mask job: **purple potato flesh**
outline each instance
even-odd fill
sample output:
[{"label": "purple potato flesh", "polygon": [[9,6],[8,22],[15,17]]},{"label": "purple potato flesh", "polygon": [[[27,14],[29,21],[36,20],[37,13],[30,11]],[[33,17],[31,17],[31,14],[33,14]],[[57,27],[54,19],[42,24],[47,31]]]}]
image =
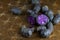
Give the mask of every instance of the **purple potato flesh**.
[{"label": "purple potato flesh", "polygon": [[42,14],[40,15],[38,15],[36,19],[37,23],[40,25],[46,25],[47,22],[49,22],[49,19],[46,15]]}]

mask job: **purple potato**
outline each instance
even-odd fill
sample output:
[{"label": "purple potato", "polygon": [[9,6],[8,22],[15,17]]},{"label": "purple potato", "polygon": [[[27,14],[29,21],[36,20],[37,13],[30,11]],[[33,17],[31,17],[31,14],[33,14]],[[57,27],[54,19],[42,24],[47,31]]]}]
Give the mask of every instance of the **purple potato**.
[{"label": "purple potato", "polygon": [[31,15],[29,16],[36,17],[37,17],[37,14],[32,10],[27,10],[27,12]]},{"label": "purple potato", "polygon": [[49,9],[47,5],[46,5],[42,7],[42,11],[45,12],[47,12]]},{"label": "purple potato", "polygon": [[28,16],[28,22],[32,25],[33,25],[37,22],[35,22],[35,18],[31,16]]},{"label": "purple potato", "polygon": [[47,25],[47,27],[45,26],[41,26],[37,28],[38,31],[40,36],[43,37],[49,37],[53,31],[53,25],[50,21]]},{"label": "purple potato", "polygon": [[60,21],[60,14],[56,14],[53,20],[54,25],[55,24],[58,24]]},{"label": "purple potato", "polygon": [[9,10],[14,14],[20,15],[22,12],[22,10],[16,7],[14,7]]},{"label": "purple potato", "polygon": [[51,22],[52,21],[54,17],[53,13],[50,9],[49,11],[45,13],[49,18]]},{"label": "purple potato", "polygon": [[26,28],[24,25],[21,29],[21,34],[26,37],[31,37],[33,32],[34,32],[34,28]]},{"label": "purple potato", "polygon": [[45,25],[49,22],[49,18],[45,15],[43,14],[41,14],[37,16],[36,21],[39,25]]},{"label": "purple potato", "polygon": [[38,28],[37,26],[37,31],[39,34],[39,36],[44,37],[44,33],[46,29],[46,26],[39,26]]},{"label": "purple potato", "polygon": [[50,36],[53,31],[54,30],[52,22],[50,22],[47,24],[47,28],[45,32],[44,33],[45,36],[48,37],[49,37],[49,34]]},{"label": "purple potato", "polygon": [[41,7],[39,4],[36,4],[34,7],[33,11],[36,13],[38,13],[40,11]]},{"label": "purple potato", "polygon": [[54,29],[53,30],[53,25],[50,21],[47,25],[47,29],[43,31],[41,31],[41,36],[44,37],[49,37],[53,31]]},{"label": "purple potato", "polygon": [[46,29],[46,26],[39,26],[38,28],[37,26],[37,31],[41,31]]},{"label": "purple potato", "polygon": [[31,0],[32,2],[30,3],[35,4],[40,4],[40,0]]}]

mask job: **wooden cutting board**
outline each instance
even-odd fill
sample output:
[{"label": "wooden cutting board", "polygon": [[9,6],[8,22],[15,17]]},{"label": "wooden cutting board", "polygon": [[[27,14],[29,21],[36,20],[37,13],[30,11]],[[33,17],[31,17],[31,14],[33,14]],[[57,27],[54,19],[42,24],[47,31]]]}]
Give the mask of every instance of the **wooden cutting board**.
[{"label": "wooden cutting board", "polygon": [[[27,17],[25,13],[25,15],[19,15],[21,16],[15,15],[14,15],[10,12],[9,11],[11,6],[15,6],[20,8],[24,10],[28,9],[25,7],[30,7],[30,5],[27,6],[23,4],[27,4],[29,2],[26,0],[0,0],[0,40],[60,40],[60,24],[54,25],[54,33],[53,31],[52,36],[51,34],[49,38],[42,38],[38,37],[38,34],[36,33],[33,34],[31,38],[25,38],[21,36],[22,35],[18,33],[21,32],[19,30],[22,25],[28,25],[27,21],[26,20]],[[42,0],[40,1],[41,5],[48,5],[50,7],[48,8],[54,11],[54,14],[58,12],[60,12],[60,0]]]}]

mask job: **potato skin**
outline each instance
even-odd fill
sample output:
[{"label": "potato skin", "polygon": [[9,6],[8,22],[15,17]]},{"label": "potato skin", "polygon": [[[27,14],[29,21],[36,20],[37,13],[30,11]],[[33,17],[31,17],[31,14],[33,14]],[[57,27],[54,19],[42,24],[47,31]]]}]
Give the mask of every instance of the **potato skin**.
[{"label": "potato skin", "polygon": [[58,24],[60,21],[60,14],[56,14],[53,20],[54,25],[55,24]]}]

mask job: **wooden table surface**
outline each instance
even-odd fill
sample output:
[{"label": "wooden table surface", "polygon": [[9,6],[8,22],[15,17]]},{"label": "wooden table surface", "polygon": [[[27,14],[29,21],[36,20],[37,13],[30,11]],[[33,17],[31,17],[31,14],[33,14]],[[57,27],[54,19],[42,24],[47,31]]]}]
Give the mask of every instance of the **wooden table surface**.
[{"label": "wooden table surface", "polygon": [[[10,12],[9,11],[11,6],[15,6],[21,8],[22,10],[26,10],[27,9],[27,5],[23,5],[26,3],[28,3],[27,0],[0,0],[0,40],[60,40],[60,23],[56,25],[54,25],[54,31],[52,35],[51,34],[49,38],[42,38],[38,37],[37,33],[33,33],[32,37],[30,38],[25,38],[21,36],[22,35],[18,33],[21,26],[23,25],[27,25],[28,24],[26,20],[26,14],[24,15],[19,15],[21,16],[15,15],[14,15]],[[43,5],[48,5],[50,10],[51,8],[54,12],[54,14],[58,12],[60,12],[60,0],[42,0],[39,2]]]}]

